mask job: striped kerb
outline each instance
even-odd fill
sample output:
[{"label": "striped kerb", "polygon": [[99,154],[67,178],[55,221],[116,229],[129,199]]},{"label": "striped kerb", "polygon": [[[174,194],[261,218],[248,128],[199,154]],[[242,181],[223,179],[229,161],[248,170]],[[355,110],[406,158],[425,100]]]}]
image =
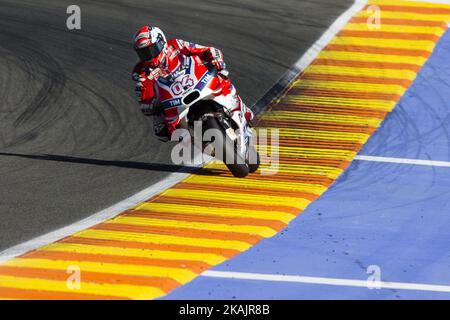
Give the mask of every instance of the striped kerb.
[{"label": "striped kerb", "polygon": [[[379,29],[369,27],[367,23],[373,12],[368,12],[365,8],[354,16],[312,63],[292,84],[284,96],[275,103],[259,118],[258,128],[279,128],[279,146],[271,149],[280,151],[278,171],[271,175],[255,173],[244,179],[233,178],[222,164],[214,162],[167,190],[116,217],[51,244],[12,259],[0,265],[0,298],[51,299],[150,299],[163,296],[175,288],[192,280],[202,272],[248,249],[263,239],[274,235],[283,228],[326,190],[350,163],[358,151],[397,103],[431,53],[450,20],[450,5],[385,0],[370,2],[381,8],[381,24]],[[81,286],[77,289],[67,284],[69,266],[79,267],[81,272]]]}]

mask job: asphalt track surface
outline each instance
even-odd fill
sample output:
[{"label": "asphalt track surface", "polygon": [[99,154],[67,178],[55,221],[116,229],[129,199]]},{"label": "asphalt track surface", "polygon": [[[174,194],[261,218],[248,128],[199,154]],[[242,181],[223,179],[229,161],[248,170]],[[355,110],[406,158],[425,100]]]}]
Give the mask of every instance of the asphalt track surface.
[{"label": "asphalt track surface", "polygon": [[[379,266],[382,281],[448,286],[450,282],[450,256],[448,252],[449,234],[450,182],[449,167],[400,163],[386,163],[355,160],[322,197],[315,201],[283,230],[275,236],[264,240],[240,255],[212,269],[217,272],[245,272],[253,274],[298,275],[309,277],[322,277],[329,284],[284,282],[205,277],[199,277],[169,294],[165,299],[392,299],[450,299],[450,292],[435,290],[404,290],[397,288],[384,288],[370,291],[367,287],[329,285],[331,279],[367,280],[369,266]],[[447,30],[407,91],[377,131],[362,148],[360,155],[417,160],[450,161],[450,123],[449,119],[450,83],[450,30]]]},{"label": "asphalt track surface", "polygon": [[66,9],[73,2],[52,0],[30,1],[0,1],[0,9],[0,149],[0,250],[4,249],[82,219],[131,195],[181,169],[170,162],[170,144],[161,143],[152,136],[151,120],[141,116],[134,95],[129,73],[136,59],[131,47],[131,36],[138,27],[145,24],[158,25],[166,31],[167,35],[221,48],[225,55],[233,80],[246,102],[250,105],[266,92],[352,2],[331,0],[313,1],[170,1],[76,1],[81,10],[81,30],[69,31],[66,26]]}]

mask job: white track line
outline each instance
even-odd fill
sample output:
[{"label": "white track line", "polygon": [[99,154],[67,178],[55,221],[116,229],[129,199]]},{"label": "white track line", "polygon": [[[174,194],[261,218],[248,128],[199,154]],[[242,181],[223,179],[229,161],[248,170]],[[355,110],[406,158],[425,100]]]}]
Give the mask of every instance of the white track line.
[{"label": "white track line", "polygon": [[357,155],[353,160],[366,161],[376,162],[391,163],[403,164],[416,165],[428,166],[445,167],[450,167],[450,162],[442,161],[425,160],[415,159],[398,158],[388,157],[373,156]]},{"label": "white track line", "polygon": [[380,282],[373,282],[365,280],[359,280],[335,278],[315,277],[292,275],[263,274],[257,273],[229,272],[223,271],[205,271],[200,275],[204,277],[234,279],[280,282],[299,283],[325,285],[341,286],[362,287],[369,289],[369,285],[381,289],[415,290],[418,291],[450,292],[450,285],[438,285],[414,283],[390,282],[378,281]]},{"label": "white track line", "polygon": [[[112,218],[124,211],[146,200],[179,182],[190,174],[184,173],[171,173],[168,177],[138,193],[114,205],[78,222],[36,238],[8,249],[0,253],[0,263],[40,247],[57,241],[74,233],[85,229]],[[368,0],[356,0],[353,5],[338,18],[329,28],[318,41],[311,46],[308,50],[291,68],[289,72],[293,72],[297,75],[312,62],[319,53],[329,42],[334,36],[348,21],[354,14],[363,9]]]}]

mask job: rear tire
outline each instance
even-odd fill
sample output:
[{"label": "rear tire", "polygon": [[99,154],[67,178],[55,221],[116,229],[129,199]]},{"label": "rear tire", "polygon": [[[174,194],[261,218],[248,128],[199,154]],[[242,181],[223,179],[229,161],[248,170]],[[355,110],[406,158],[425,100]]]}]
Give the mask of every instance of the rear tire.
[{"label": "rear tire", "polygon": [[[214,143],[215,144],[223,147],[222,155],[224,159],[217,158],[223,161],[232,174],[236,177],[242,178],[247,176],[250,172],[249,167],[246,162],[243,156],[238,152],[236,143],[227,139],[227,135],[223,126],[219,122],[215,117],[209,116],[203,123],[204,132],[209,129],[216,129],[221,133],[219,137],[214,137],[221,140]],[[227,163],[227,159],[233,159],[233,163]],[[218,154],[216,151],[216,157]]]}]

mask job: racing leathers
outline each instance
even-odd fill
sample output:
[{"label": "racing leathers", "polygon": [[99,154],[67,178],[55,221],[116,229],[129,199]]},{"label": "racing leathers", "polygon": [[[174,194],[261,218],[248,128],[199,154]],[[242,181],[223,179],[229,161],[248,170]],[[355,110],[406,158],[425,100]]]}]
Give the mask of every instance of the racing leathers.
[{"label": "racing leathers", "polygon": [[[138,97],[142,113],[147,116],[153,116],[154,133],[161,141],[169,141],[172,133],[165,123],[165,116],[159,103],[157,86],[159,77],[170,78],[172,74],[180,68],[182,60],[180,56],[198,56],[203,63],[213,65],[225,78],[227,75],[226,66],[223,60],[223,55],[221,51],[213,47],[206,47],[182,40],[178,39],[172,39],[167,42],[167,51],[162,63],[156,68],[152,68],[147,62],[138,62],[133,69],[132,77],[136,84],[135,90]],[[246,112],[245,117],[249,120],[253,119],[253,114],[249,108],[244,105]]]}]

